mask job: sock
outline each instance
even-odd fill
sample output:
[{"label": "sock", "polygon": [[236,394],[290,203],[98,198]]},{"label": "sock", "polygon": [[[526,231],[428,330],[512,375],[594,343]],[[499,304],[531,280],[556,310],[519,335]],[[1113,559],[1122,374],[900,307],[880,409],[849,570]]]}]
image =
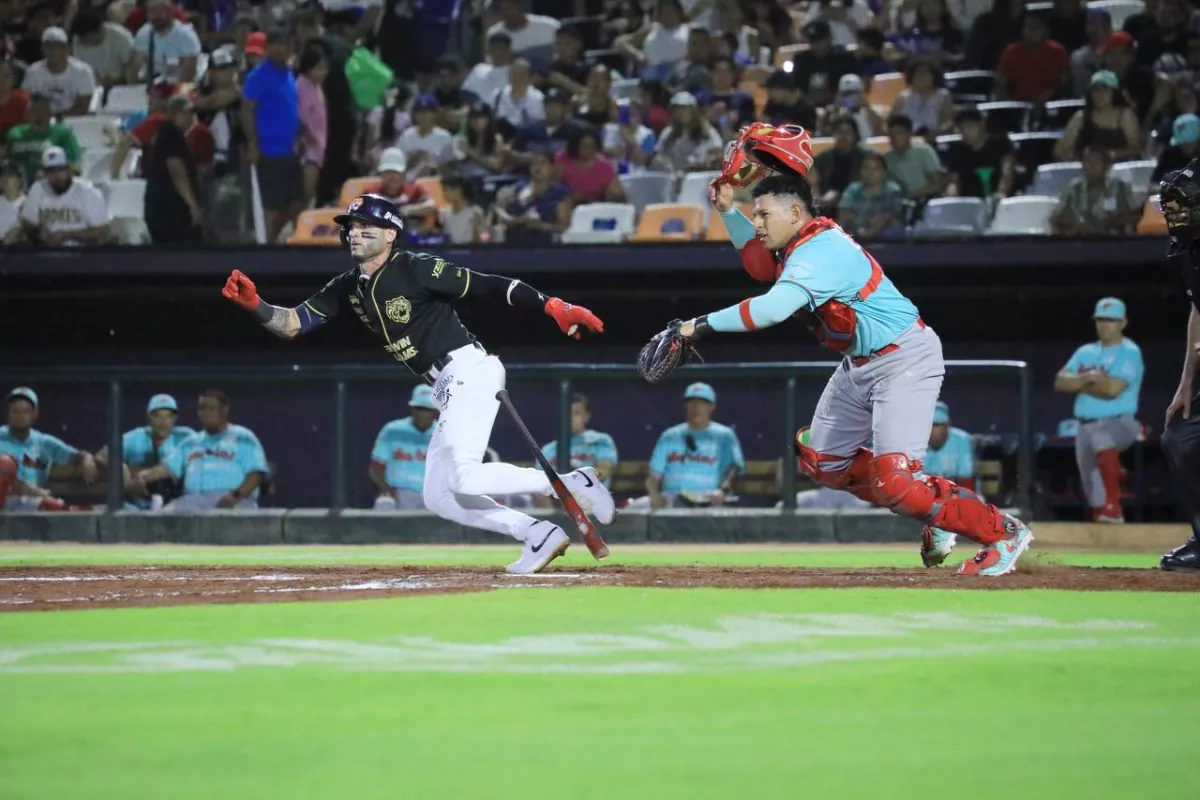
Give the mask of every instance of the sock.
[{"label": "sock", "polygon": [[1120,463],[1118,450],[1112,448],[1098,451],[1096,455],[1098,468],[1104,486],[1106,498],[1105,500],[1106,506],[1120,508],[1120,489],[1122,468]]}]

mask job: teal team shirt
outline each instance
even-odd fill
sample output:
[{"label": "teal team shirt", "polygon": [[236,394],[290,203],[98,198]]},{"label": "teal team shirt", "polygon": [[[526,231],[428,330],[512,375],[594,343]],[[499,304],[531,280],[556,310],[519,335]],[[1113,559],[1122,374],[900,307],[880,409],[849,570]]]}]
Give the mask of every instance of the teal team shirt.
[{"label": "teal team shirt", "polygon": [[937,450],[929,448],[923,461],[923,470],[926,474],[944,477],[951,479],[960,478],[973,478],[975,474],[973,439],[967,431],[957,428],[951,427],[946,440],[942,447]]},{"label": "teal team shirt", "polygon": [[6,454],[14,458],[18,466],[17,478],[28,486],[43,486],[51,466],[70,463],[76,454],[77,450],[56,437],[34,429],[30,430],[25,440],[21,442],[11,434],[7,425],[0,426],[0,454]]},{"label": "teal team shirt", "polygon": [[[573,470],[588,466],[595,467],[599,462],[613,462],[614,468],[618,461],[618,453],[613,439],[609,434],[591,430],[586,430],[579,434],[572,435],[570,442],[570,465]],[[557,462],[557,441],[552,441],[542,446],[542,453],[553,466]],[[612,475],[607,475],[604,483],[606,487],[611,487]]]},{"label": "teal team shirt", "polygon": [[372,451],[372,461],[385,466],[385,483],[394,489],[408,490],[419,493],[423,490],[428,446],[436,427],[436,423],[423,432],[417,429],[409,417],[387,423],[379,432]]},{"label": "teal team shirt", "polygon": [[[164,458],[163,465],[174,479],[183,481],[183,494],[216,492],[227,493],[239,487],[248,474],[255,472],[267,473],[265,451],[255,434],[243,426],[231,424],[222,432],[213,435],[203,431],[194,432],[180,441]],[[258,489],[251,496],[258,497]]]},{"label": "teal team shirt", "polygon": [[1119,344],[1104,348],[1098,341],[1084,345],[1077,349],[1065,366],[1066,371],[1079,374],[1101,373],[1124,382],[1126,387],[1116,398],[1108,399],[1095,397],[1082,393],[1077,394],[1074,409],[1075,417],[1082,420],[1102,419],[1136,414],[1144,370],[1143,358],[1139,347],[1131,339],[1123,339]]},{"label": "teal team shirt", "polygon": [[[718,490],[722,479],[731,466],[736,466],[739,473],[744,471],[745,463],[738,437],[732,428],[713,422],[705,430],[692,430],[685,422],[669,428],[660,435],[650,460],[650,473],[662,479],[662,493],[671,495],[685,492],[704,493]],[[694,447],[687,446],[689,436]]]},{"label": "teal team shirt", "polygon": [[157,463],[155,459],[155,443],[153,435],[148,425],[125,432],[122,439],[123,457],[127,463],[137,466],[148,466],[165,461],[169,452],[194,433],[194,429],[184,426],[177,426],[173,428],[167,439],[158,444]]}]

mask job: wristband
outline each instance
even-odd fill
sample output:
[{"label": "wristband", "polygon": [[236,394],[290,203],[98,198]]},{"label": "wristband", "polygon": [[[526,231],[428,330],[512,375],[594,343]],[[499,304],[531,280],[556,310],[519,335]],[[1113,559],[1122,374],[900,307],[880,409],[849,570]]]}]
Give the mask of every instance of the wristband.
[{"label": "wristband", "polygon": [[256,307],[250,311],[251,316],[261,325],[265,325],[272,319],[274,307],[266,303],[260,299]]}]

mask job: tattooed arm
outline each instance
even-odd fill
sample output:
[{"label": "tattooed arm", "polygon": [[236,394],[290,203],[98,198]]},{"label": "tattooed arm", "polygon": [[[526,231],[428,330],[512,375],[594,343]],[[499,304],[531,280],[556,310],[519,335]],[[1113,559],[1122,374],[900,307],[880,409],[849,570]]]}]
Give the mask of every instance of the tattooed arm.
[{"label": "tattooed arm", "polygon": [[299,306],[292,308],[276,306],[265,302],[258,295],[254,283],[240,271],[235,270],[229,278],[223,291],[225,297],[250,312],[251,316],[268,330],[281,338],[290,339],[319,327],[336,314],[340,304],[340,276],[329,282],[322,290]]}]

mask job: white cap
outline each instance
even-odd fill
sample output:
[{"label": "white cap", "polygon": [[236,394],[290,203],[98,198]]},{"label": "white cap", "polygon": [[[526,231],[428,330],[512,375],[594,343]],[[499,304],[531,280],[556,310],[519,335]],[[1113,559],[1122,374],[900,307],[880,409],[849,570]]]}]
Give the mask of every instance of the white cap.
[{"label": "white cap", "polygon": [[68,37],[66,32],[62,27],[52,26],[45,29],[43,32],[41,41],[44,43],[55,43],[68,44]]},{"label": "white cap", "polygon": [[42,160],[42,164],[43,168],[48,169],[68,167],[69,163],[65,150],[61,147],[56,146],[52,146],[47,148],[43,151]]},{"label": "white cap", "polygon": [[861,77],[855,74],[845,74],[839,79],[838,88],[838,93],[851,93],[856,92],[860,93],[864,91],[864,85]]},{"label": "white cap", "polygon": [[694,107],[698,106],[698,102],[696,98],[692,93],[685,91],[679,91],[672,96],[669,105],[672,107],[683,107],[687,106]]},{"label": "white cap", "polygon": [[383,151],[380,159],[378,171],[380,173],[391,171],[405,173],[407,168],[407,159],[403,150],[399,148],[393,147]]}]

